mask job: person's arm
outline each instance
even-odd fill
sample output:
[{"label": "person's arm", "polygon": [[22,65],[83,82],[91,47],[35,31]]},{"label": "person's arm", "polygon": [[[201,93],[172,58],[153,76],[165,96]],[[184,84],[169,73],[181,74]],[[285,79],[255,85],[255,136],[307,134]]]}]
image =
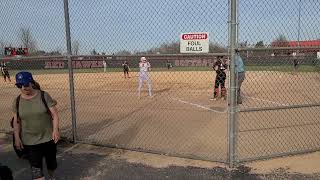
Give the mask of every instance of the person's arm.
[{"label": "person's arm", "polygon": [[213,63],[213,69],[216,69],[217,66],[219,66],[219,61],[217,61]]},{"label": "person's arm", "polygon": [[217,62],[216,61],[213,65],[212,69],[215,71],[217,71],[219,68],[219,63]]},{"label": "person's arm", "polygon": [[226,71],[228,69],[228,65],[226,61],[223,65]]},{"label": "person's arm", "polygon": [[59,118],[57,108],[54,106],[50,107],[49,109],[51,113],[53,125],[52,139],[53,139],[56,144],[58,142],[60,138],[59,125]]},{"label": "person's arm", "polygon": [[20,123],[18,123],[17,113],[15,111],[13,114],[13,126],[14,132],[15,144],[16,148],[21,150],[22,148],[23,150],[23,146],[20,136],[21,128]]},{"label": "person's arm", "polygon": [[235,58],[235,66],[236,68],[239,64],[240,58],[239,60],[240,56],[238,55],[236,55]]}]

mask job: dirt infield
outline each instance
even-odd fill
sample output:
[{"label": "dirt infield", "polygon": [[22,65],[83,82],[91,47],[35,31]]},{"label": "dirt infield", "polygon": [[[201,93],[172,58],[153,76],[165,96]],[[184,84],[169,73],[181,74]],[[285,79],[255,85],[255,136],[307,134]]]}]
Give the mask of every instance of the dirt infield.
[{"label": "dirt infield", "polygon": [[[138,79],[136,72],[131,73],[132,78],[124,79],[122,72],[94,73],[80,73],[74,75],[78,141],[116,146],[126,148],[193,158],[225,162],[227,158],[228,136],[228,123],[227,104],[224,100],[212,101],[208,100],[212,95],[214,74],[210,71],[168,71],[166,72],[151,72],[154,97],[148,98],[145,84],[142,98],[138,99],[137,93]],[[239,112],[237,124],[237,158],[244,159],[271,155],[275,153],[292,152],[320,147],[319,142],[316,138],[320,119],[319,106],[303,108],[291,108],[279,110],[267,111]],[[320,102],[320,94],[316,92],[320,86],[319,73],[302,73],[295,75],[288,73],[267,71],[265,72],[247,72],[243,88],[244,103],[238,107],[240,111],[252,108],[260,108],[318,103]],[[57,101],[62,123],[62,131],[65,136],[71,137],[71,119],[68,74],[42,74],[34,77]],[[11,102],[18,92],[11,84],[1,84],[0,95],[4,97],[4,102]],[[1,121],[0,125],[1,129],[8,129],[7,124],[2,122],[10,118],[10,106],[6,103],[1,103]]]}]

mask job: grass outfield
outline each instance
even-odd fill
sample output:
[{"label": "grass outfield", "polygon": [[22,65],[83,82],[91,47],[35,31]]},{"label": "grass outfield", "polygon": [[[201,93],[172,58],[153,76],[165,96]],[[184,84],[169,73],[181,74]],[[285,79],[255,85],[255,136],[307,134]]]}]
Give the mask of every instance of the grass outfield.
[{"label": "grass outfield", "polygon": [[[269,71],[288,72],[292,72],[293,70],[293,66],[288,65],[270,66],[259,66],[253,65],[251,66],[246,66],[246,71]],[[174,67],[169,70],[166,68],[152,68],[152,71],[156,72],[169,71],[211,71],[213,70],[209,67]],[[63,74],[68,73],[68,69],[37,69],[33,70],[29,70],[34,74]],[[320,67],[319,65],[315,66],[311,65],[300,65],[298,71],[301,72],[320,72]],[[103,68],[94,68],[90,69],[73,69],[74,73],[99,73],[103,72]],[[123,72],[122,68],[107,68],[107,72]],[[133,72],[137,72],[140,70],[137,68],[131,68],[132,73]],[[14,74],[18,72],[17,70],[11,70],[10,73]]]},{"label": "grass outfield", "polygon": [[[281,65],[277,66],[246,66],[246,70],[249,71],[272,71],[287,72],[291,72],[293,70],[293,66],[285,65]],[[298,67],[298,71],[301,72],[320,72],[320,66],[318,65],[301,65]]]}]

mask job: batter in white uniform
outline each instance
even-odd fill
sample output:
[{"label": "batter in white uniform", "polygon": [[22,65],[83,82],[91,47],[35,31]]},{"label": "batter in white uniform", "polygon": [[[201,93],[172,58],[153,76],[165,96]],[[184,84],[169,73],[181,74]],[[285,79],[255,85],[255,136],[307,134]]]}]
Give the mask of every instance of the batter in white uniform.
[{"label": "batter in white uniform", "polygon": [[151,71],[151,66],[150,64],[145,57],[141,57],[139,65],[140,70],[139,75],[139,83],[138,92],[138,96],[140,99],[141,90],[144,81],[147,81],[149,93],[149,96],[152,97],[152,86],[151,81],[149,75],[149,71]]}]

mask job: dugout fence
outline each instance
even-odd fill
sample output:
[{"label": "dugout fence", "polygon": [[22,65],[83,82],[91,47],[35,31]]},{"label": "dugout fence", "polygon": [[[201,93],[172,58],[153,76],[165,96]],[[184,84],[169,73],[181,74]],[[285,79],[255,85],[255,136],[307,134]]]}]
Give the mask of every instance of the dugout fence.
[{"label": "dugout fence", "polygon": [[[232,0],[226,1],[185,1],[181,2],[161,1],[131,1],[88,2],[61,0],[60,4],[47,1],[43,4],[31,1],[26,3],[35,8],[33,13],[20,3],[8,3],[8,7],[0,10],[6,16],[0,23],[6,30],[0,40],[2,46],[28,46],[29,56],[5,56],[3,52],[0,60],[9,70],[12,82],[0,82],[0,131],[7,133],[11,131],[8,121],[11,117],[11,109],[12,99],[20,92],[14,85],[14,76],[18,71],[27,70],[33,73],[35,80],[58,101],[58,108],[60,115],[62,136],[72,141],[173,156],[227,163],[232,166],[248,161],[309,152],[319,150],[320,89],[320,43],[318,39],[319,25],[319,12],[314,8],[319,6],[319,2],[289,1],[266,1],[252,2]],[[180,35],[189,32],[207,32],[209,36],[209,53],[180,53]],[[151,65],[150,77],[152,97],[149,94],[147,81],[143,84],[140,98],[138,97],[139,79],[139,62],[141,57],[146,57]],[[241,88],[242,104],[237,103],[237,90],[239,86],[237,77],[236,49],[242,58],[245,66],[245,79]],[[219,86],[223,81],[227,92],[226,98],[220,96],[224,89],[220,87],[217,98],[213,98],[217,77]],[[129,76],[125,76],[122,65],[126,62],[130,66]],[[16,20],[21,16],[28,17],[21,26]],[[225,74],[216,72],[224,68]]]}]

